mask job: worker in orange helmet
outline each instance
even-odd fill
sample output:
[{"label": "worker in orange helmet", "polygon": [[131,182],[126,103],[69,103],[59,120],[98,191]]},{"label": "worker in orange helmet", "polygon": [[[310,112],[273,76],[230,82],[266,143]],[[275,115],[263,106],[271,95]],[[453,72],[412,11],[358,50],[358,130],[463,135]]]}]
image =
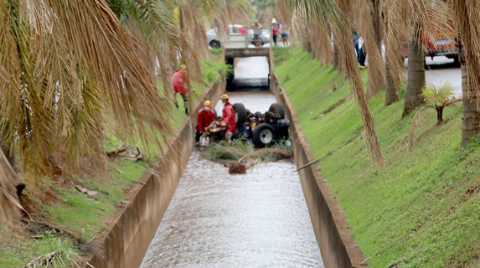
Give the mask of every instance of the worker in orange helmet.
[{"label": "worker in orange helmet", "polygon": [[224,107],[222,111],[222,116],[221,123],[226,125],[225,140],[230,141],[232,137],[233,133],[235,133],[236,129],[236,124],[235,113],[234,109],[232,105],[229,101],[229,97],[227,94],[223,94],[220,99],[224,105]]},{"label": "worker in orange helmet", "polygon": [[196,135],[195,139],[198,143],[200,137],[206,130],[206,129],[211,123],[216,121],[216,116],[211,106],[211,102],[207,99],[204,103],[204,107],[203,108],[199,110],[198,114],[196,130]]}]

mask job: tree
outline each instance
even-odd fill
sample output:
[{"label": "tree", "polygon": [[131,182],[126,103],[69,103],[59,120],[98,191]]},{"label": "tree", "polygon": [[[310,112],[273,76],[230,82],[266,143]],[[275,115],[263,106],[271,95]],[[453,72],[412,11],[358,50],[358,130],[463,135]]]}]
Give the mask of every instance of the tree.
[{"label": "tree", "polygon": [[380,92],[385,83],[385,65],[381,50],[382,30],[382,26],[380,16],[380,0],[362,0],[360,1],[352,1],[349,15],[354,22],[353,28],[360,33],[360,34],[364,39],[363,51],[367,52],[368,56],[368,64],[367,97],[370,98]]},{"label": "tree", "polygon": [[[60,165],[64,170],[73,171],[86,159],[94,163],[102,162],[102,148],[103,132],[102,111],[111,110],[127,135],[135,139],[139,138],[147,144],[153,142],[160,144],[160,138],[171,131],[168,118],[168,105],[158,96],[156,86],[151,73],[139,59],[137,52],[139,41],[121,22],[103,1],[88,1],[78,0],[64,1],[42,0],[35,1],[7,0],[0,3],[0,85],[1,113],[0,130],[1,139],[5,145],[16,150],[33,182],[37,178],[49,173]],[[15,178],[5,176],[0,177],[1,187],[15,197],[9,185],[15,185]],[[2,209],[8,208],[2,195]],[[62,153],[62,159],[56,159],[56,153]]]},{"label": "tree", "polygon": [[476,22],[480,19],[478,12],[480,5],[477,1],[457,0],[449,0],[449,3],[453,8],[455,22],[459,30],[462,44],[460,60],[462,64],[462,102],[463,106],[462,145],[468,144],[471,138],[477,135],[480,131],[480,76],[478,70],[480,63],[480,37],[478,34],[480,27]]},{"label": "tree", "polygon": [[340,49],[343,61],[352,85],[352,89],[359,107],[364,127],[366,140],[373,159],[379,164],[383,165],[383,159],[375,130],[375,125],[363,87],[363,83],[360,76],[358,65],[352,45],[353,36],[349,19],[343,14],[348,14],[347,10],[353,3],[349,0],[337,0],[338,7],[332,0],[311,0],[307,1],[293,0],[287,2],[294,7],[297,15],[305,24],[318,19],[327,25],[333,23],[333,31],[335,40],[337,40],[339,49]]},{"label": "tree", "polygon": [[425,69],[424,64],[425,58],[422,44],[423,42],[423,36],[422,29],[419,23],[417,23],[415,32],[413,35],[412,39],[408,44],[408,77],[407,88],[403,112],[403,116],[408,115],[412,111],[419,105],[424,102],[424,101],[421,95],[422,93],[422,89],[425,84]]}]

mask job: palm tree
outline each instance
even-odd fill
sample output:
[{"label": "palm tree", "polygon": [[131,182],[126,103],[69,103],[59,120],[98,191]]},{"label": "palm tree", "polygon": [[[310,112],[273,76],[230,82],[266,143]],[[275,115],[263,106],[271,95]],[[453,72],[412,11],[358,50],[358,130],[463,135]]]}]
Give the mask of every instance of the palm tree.
[{"label": "palm tree", "polygon": [[399,59],[399,55],[403,54],[402,47],[404,42],[408,42],[408,56],[409,60],[407,89],[403,115],[408,114],[424,101],[421,96],[421,88],[425,85],[424,62],[424,50],[423,43],[424,37],[434,41],[437,29],[443,29],[448,23],[448,14],[449,8],[443,1],[425,0],[407,0],[403,1],[393,0],[384,0],[381,6],[385,26],[386,54],[391,80],[387,81],[393,88],[389,88],[387,92],[394,97],[393,93],[398,87],[400,81],[399,76],[403,68],[402,63]]},{"label": "palm tree", "polygon": [[354,22],[354,27],[364,38],[364,51],[367,51],[368,55],[368,74],[367,97],[370,98],[380,92],[385,82],[385,65],[381,51],[382,27],[380,16],[380,4],[379,0],[362,0],[360,1],[352,1],[349,17],[351,17]]},{"label": "palm tree", "polygon": [[423,36],[422,29],[419,23],[417,23],[416,30],[413,35],[412,39],[408,44],[408,78],[407,87],[403,112],[403,116],[408,115],[412,111],[419,105],[424,102],[424,101],[421,95],[422,93],[422,89],[425,84],[425,69],[424,64],[425,58],[423,48]]},{"label": "palm tree", "polygon": [[475,136],[480,132],[480,111],[479,107],[480,85],[480,76],[477,69],[480,63],[480,37],[477,33],[480,31],[480,26],[474,22],[480,20],[478,12],[480,6],[477,1],[455,0],[449,0],[448,2],[453,9],[455,22],[459,30],[462,44],[461,54],[462,70],[462,86],[463,106],[462,145],[469,143],[470,139]]},{"label": "palm tree", "polygon": [[[76,0],[66,1],[51,1],[47,0],[29,1],[7,0],[0,3],[0,89],[1,108],[0,135],[4,145],[15,149],[24,164],[24,171],[31,175],[31,182],[59,167],[72,171],[81,164],[81,160],[102,161],[102,110],[111,110],[127,135],[135,139],[139,138],[147,144],[152,142],[160,144],[160,138],[171,131],[168,118],[168,104],[159,97],[151,73],[139,59],[137,47],[142,43],[120,21],[105,2]],[[0,178],[1,188],[15,198],[12,186],[16,184],[12,172],[5,172]],[[9,207],[2,194],[0,206],[4,210]],[[2,154],[0,162],[5,167],[8,163]],[[60,160],[56,158],[56,153],[65,152]],[[6,219],[4,214],[0,220]]]},{"label": "palm tree", "polygon": [[368,102],[363,87],[363,83],[360,76],[358,65],[354,51],[352,48],[352,43],[353,37],[350,24],[348,18],[343,14],[348,14],[348,10],[352,3],[350,0],[338,0],[336,5],[332,0],[289,0],[288,2],[295,10],[298,19],[302,20],[305,24],[317,19],[326,24],[333,23],[332,31],[333,31],[335,40],[337,40],[344,64],[351,82],[353,91],[356,97],[357,103],[360,109],[366,137],[367,141],[372,157],[377,163],[381,165],[383,161],[383,157],[381,153],[375,129],[375,124],[372,115],[368,106]]}]

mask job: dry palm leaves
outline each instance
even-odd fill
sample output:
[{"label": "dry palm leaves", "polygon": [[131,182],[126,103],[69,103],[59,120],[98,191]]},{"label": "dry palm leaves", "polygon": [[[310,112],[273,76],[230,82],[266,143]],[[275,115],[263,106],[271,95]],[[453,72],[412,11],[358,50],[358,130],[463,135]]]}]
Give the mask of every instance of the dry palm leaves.
[{"label": "dry palm leaves", "polygon": [[38,1],[10,0],[0,4],[0,30],[1,34],[0,61],[0,98],[3,104],[0,108],[1,119],[0,128],[5,143],[18,151],[30,173],[47,173],[53,155],[59,150],[66,149],[65,161],[72,168],[79,163],[79,159],[86,157],[93,159],[101,155],[102,126],[101,111],[106,108],[110,108],[124,130],[130,137],[139,138],[147,142],[158,141],[158,132],[165,133],[170,132],[167,103],[160,99],[151,73],[139,59],[136,50],[140,45],[132,34],[117,18],[104,1],[97,0],[91,1],[75,0],[67,1],[40,0]]},{"label": "dry palm leaves", "polygon": [[383,159],[375,129],[375,125],[363,87],[363,83],[358,69],[358,65],[352,45],[353,36],[351,29],[351,22],[346,15],[352,5],[352,1],[348,0],[339,0],[335,3],[331,0],[313,1],[306,1],[292,0],[287,2],[294,7],[297,17],[294,19],[299,20],[307,26],[317,20],[323,21],[324,24],[332,26],[333,35],[341,51],[343,62],[348,74],[352,86],[352,90],[356,98],[361,114],[365,132],[365,137],[373,160],[382,167]]},{"label": "dry palm leaves", "polygon": [[68,263],[70,263],[72,268],[73,267],[80,267],[75,261],[71,259],[70,255],[65,252],[61,250],[58,250],[38,257],[29,262],[25,267],[26,268],[31,268],[52,267],[57,267],[64,266]]}]

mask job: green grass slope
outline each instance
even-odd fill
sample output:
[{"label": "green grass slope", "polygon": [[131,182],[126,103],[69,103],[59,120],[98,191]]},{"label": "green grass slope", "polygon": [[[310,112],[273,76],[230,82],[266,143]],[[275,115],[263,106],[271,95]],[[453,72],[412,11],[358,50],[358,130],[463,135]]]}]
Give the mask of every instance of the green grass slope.
[{"label": "green grass slope", "polygon": [[[134,162],[130,160],[120,158],[107,160],[107,171],[96,177],[77,175],[72,179],[57,181],[48,177],[44,178],[45,187],[52,197],[50,202],[43,203],[37,217],[56,226],[60,226],[77,234],[79,239],[86,241],[91,240],[97,233],[106,228],[108,223],[117,210],[125,206],[121,201],[125,199],[125,194],[140,177],[149,166],[148,162],[144,161]],[[70,261],[78,257],[83,251],[80,245],[72,240],[68,235],[48,230],[28,230],[29,232],[12,233],[0,225],[0,268],[7,267],[23,267],[33,259],[40,257],[52,252],[59,251],[65,254],[55,267],[68,267],[74,264]],[[201,101],[202,94],[214,83],[222,80],[221,74],[227,72],[232,67],[226,65],[218,55],[202,62],[203,78],[203,83],[192,83],[197,92],[191,94],[191,99],[194,105]],[[187,117],[184,110],[183,101],[180,96],[176,96],[181,109],[177,109],[172,105],[172,114],[170,122],[174,130],[178,130]],[[111,151],[123,142],[110,132],[105,132],[104,148]],[[99,194],[93,197],[89,197],[75,189],[73,181]],[[156,145],[151,145],[152,160],[154,162],[159,149]],[[159,91],[163,93],[163,86],[159,82]],[[138,142],[125,141],[133,145],[142,143]],[[31,227],[23,226],[26,230]],[[143,153],[147,151],[142,148]]]},{"label": "green grass slope", "polygon": [[[303,51],[275,48],[276,72],[292,103],[300,120],[300,126],[314,152],[316,158],[321,158],[318,165],[324,178],[329,182],[347,216],[354,237],[368,261],[369,267],[390,267],[396,263],[401,267],[480,267],[480,207],[479,188],[480,160],[479,140],[474,140],[465,148],[460,147],[462,116],[461,106],[449,107],[444,111],[445,124],[436,127],[436,115],[434,109],[426,109],[415,130],[415,142],[412,149],[408,150],[408,134],[414,114],[402,119],[403,100],[388,107],[384,107],[384,91],[370,101],[369,105],[375,120],[377,133],[385,161],[385,169],[378,169],[373,165],[364,139],[361,118],[353,98],[339,105],[329,113],[325,113],[330,107],[351,95],[349,83],[344,81],[344,75],[322,64]],[[365,83],[367,74],[365,69],[361,73]]]}]

